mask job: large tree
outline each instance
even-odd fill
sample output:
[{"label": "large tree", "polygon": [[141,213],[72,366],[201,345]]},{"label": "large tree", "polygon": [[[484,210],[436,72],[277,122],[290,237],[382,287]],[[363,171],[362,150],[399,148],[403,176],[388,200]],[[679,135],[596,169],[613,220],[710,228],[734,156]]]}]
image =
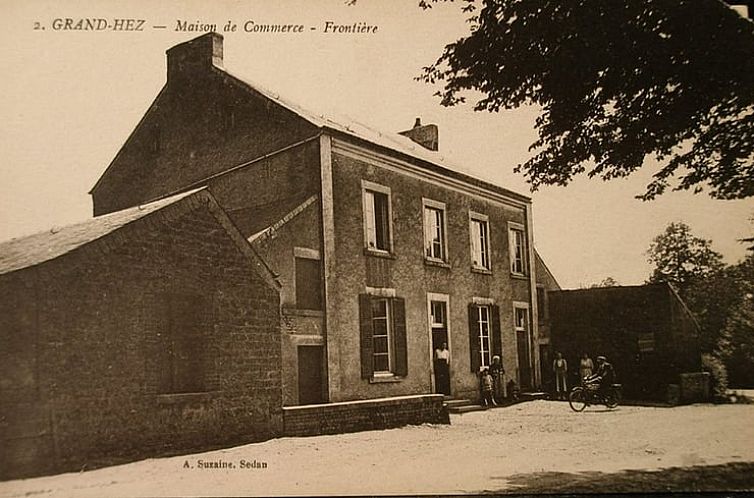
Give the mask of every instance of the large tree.
[{"label": "large tree", "polygon": [[673,222],[668,225],[663,233],[654,238],[647,253],[649,263],[653,265],[653,270],[648,282],[667,282],[673,284],[684,296],[691,285],[696,282],[700,282],[711,277],[723,269],[722,256],[711,248],[711,241],[694,236],[689,226],[682,222]]},{"label": "large tree", "polygon": [[[441,103],[448,106],[464,101],[467,90],[482,92],[475,109],[495,111],[532,103],[542,108],[535,125],[540,137],[531,146],[534,155],[516,170],[523,171],[534,190],[545,184],[567,185],[580,172],[606,179],[627,176],[641,167],[647,158],[657,158],[661,166],[640,198],[651,199],[669,188],[699,191],[706,185],[711,196],[723,199],[743,198],[754,195],[754,24],[717,0],[464,0],[464,10],[470,13],[471,34],[446,46],[440,58],[419,77],[428,83],[442,83]],[[443,0],[421,0],[424,6]]]}]

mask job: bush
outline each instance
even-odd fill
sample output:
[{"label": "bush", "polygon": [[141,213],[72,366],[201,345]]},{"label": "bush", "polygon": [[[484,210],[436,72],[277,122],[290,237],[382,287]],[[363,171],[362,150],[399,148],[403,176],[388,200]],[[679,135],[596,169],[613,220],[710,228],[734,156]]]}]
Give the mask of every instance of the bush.
[{"label": "bush", "polygon": [[713,354],[702,354],[702,370],[710,373],[710,381],[711,393],[714,401],[723,401],[727,399],[728,381],[728,377],[726,367],[722,360]]}]

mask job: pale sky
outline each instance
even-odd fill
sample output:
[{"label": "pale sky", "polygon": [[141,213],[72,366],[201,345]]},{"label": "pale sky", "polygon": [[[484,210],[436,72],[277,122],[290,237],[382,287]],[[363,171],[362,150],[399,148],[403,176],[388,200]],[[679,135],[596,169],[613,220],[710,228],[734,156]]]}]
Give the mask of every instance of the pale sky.
[{"label": "pale sky", "polygon": [[[225,37],[225,68],[233,74],[260,84],[311,111],[346,115],[386,132],[410,129],[416,117],[440,127],[440,152],[486,179],[516,191],[530,193],[521,176],[513,173],[514,166],[528,157],[536,110],[522,109],[495,114],[473,112],[470,105],[447,109],[440,106],[432,87],[413,79],[440,55],[444,45],[463,35],[468,29],[457,3],[422,11],[415,0],[359,0],[355,6],[345,6],[345,0],[270,1],[42,1],[0,0],[0,18],[4,20],[0,38],[0,59],[4,67],[0,91],[0,241],[88,218],[92,211],[89,192],[165,82],[165,50],[202,33],[175,32],[177,20],[215,24]],[[686,221],[696,235],[709,239],[729,264],[742,259],[745,247],[736,240],[754,233],[754,200],[716,201],[704,194],[670,193],[651,203],[634,199],[649,181],[649,170],[625,179],[607,182],[582,178],[567,187],[546,187],[533,194],[535,244],[562,287],[569,288],[592,284],[610,276],[622,284],[641,284],[650,274],[645,252],[653,237],[672,221]],[[53,30],[53,20],[59,18],[143,19],[145,31],[135,32]],[[280,23],[305,25],[304,34],[243,33],[244,22],[251,20],[258,24]],[[322,32],[326,20],[345,25],[360,22],[378,26],[376,34],[327,34]],[[239,26],[236,32],[222,32],[222,27],[230,20]]]}]

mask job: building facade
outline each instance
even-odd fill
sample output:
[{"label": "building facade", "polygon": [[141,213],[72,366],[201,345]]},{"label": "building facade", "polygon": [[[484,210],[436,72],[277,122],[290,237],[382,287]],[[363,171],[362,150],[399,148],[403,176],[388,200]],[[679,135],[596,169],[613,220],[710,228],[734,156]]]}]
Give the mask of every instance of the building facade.
[{"label": "building facade", "polygon": [[[535,253],[533,248],[531,202],[527,197],[460,172],[438,153],[437,127],[417,125],[401,134],[383,134],[356,123],[335,121],[304,110],[259,87],[247,83],[222,69],[223,38],[213,32],[167,50],[168,81],[92,191],[95,216],[205,185],[281,281],[283,388],[283,404],[291,405],[441,392],[454,396],[477,398],[479,367],[489,364],[493,355],[501,355],[507,377],[529,390],[540,385]],[[445,342],[450,354],[450,375],[438,382],[433,355]]]},{"label": "building facade", "polygon": [[207,191],[201,191],[172,197],[77,224],[0,244],[0,397],[0,480],[66,471],[148,457],[267,439],[282,434],[281,364],[278,283]]}]

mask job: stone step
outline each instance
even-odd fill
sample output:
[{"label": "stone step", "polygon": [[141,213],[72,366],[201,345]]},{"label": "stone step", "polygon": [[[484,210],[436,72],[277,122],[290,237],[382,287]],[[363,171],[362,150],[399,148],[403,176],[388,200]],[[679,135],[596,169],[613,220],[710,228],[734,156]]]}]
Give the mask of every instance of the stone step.
[{"label": "stone step", "polygon": [[447,407],[455,407],[462,406],[471,405],[473,404],[470,400],[466,399],[447,399],[449,400],[445,400],[443,404]]},{"label": "stone step", "polygon": [[520,394],[519,399],[523,401],[526,401],[542,399],[548,399],[550,394],[543,392],[526,392]]},{"label": "stone step", "polygon": [[456,414],[460,414],[479,411],[483,411],[489,408],[479,405],[473,404],[468,405],[458,406],[450,406],[447,408],[449,413]]}]

